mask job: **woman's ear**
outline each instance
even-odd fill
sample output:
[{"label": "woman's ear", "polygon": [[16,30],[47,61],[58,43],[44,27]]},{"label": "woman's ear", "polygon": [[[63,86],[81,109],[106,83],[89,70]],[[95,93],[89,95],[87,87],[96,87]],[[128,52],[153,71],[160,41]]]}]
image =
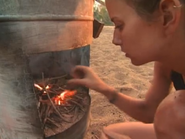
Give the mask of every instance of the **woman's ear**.
[{"label": "woman's ear", "polygon": [[163,25],[165,28],[167,32],[165,33],[172,33],[177,27],[180,21],[181,12],[181,8],[182,6],[179,0],[163,0],[160,2],[159,9],[162,16],[162,19]]}]

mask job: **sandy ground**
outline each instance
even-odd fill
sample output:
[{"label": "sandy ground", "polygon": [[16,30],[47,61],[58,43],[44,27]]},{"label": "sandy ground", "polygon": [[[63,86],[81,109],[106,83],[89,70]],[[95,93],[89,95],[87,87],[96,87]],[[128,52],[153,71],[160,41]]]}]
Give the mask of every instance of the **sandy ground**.
[{"label": "sandy ground", "polygon": [[[144,98],[146,92],[150,84],[152,78],[153,72],[153,63],[151,63],[138,67],[132,65],[129,59],[125,57],[123,52],[121,52],[120,47],[116,46],[111,43],[112,39],[113,27],[104,27],[104,28],[99,38],[93,40],[91,47],[91,66],[94,70],[100,77],[104,81],[111,86],[115,87],[116,89],[120,90],[120,92],[136,98]],[[84,139],[99,139],[102,127],[115,123],[130,121],[134,120],[123,112],[118,109],[113,105],[109,103],[107,99],[102,95],[92,90],[91,89],[90,94],[92,99],[91,108],[91,118],[90,125],[88,129],[87,133]]]}]

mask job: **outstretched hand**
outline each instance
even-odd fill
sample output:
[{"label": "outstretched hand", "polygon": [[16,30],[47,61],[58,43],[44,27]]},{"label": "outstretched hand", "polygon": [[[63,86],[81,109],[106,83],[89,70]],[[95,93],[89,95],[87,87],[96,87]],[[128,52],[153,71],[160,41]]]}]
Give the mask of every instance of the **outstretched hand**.
[{"label": "outstretched hand", "polygon": [[84,66],[77,66],[72,70],[71,74],[73,78],[74,79],[69,80],[67,84],[70,88],[72,88],[78,86],[83,86],[89,88],[98,92],[101,92],[108,88],[108,84],[107,86],[95,73],[91,68]]}]

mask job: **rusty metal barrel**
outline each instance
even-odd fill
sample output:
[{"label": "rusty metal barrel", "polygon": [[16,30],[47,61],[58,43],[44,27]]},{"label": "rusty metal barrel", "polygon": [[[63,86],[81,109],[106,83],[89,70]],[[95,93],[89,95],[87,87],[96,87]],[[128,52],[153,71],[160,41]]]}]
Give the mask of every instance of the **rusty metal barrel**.
[{"label": "rusty metal barrel", "polygon": [[[0,139],[43,139],[43,134],[38,115],[36,99],[32,89],[33,85],[33,78],[40,78],[40,72],[44,73],[48,77],[53,77],[60,76],[67,73],[68,74],[73,67],[77,65],[82,65],[89,66],[90,52],[90,45],[92,41],[93,27],[93,0],[1,0],[0,3]],[[89,109],[81,120],[74,124],[74,126],[67,130],[63,134],[51,137],[49,139],[60,139],[61,137],[67,139],[82,139],[88,124]],[[90,108],[90,96],[89,98],[89,106]]]}]

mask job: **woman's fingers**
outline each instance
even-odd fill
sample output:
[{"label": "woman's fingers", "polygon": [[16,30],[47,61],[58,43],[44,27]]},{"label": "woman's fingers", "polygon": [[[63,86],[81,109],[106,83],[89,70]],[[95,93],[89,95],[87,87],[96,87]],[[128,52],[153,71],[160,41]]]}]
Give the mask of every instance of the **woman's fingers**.
[{"label": "woman's fingers", "polygon": [[67,83],[67,88],[74,88],[78,86],[84,86],[89,88],[87,85],[87,81],[84,79],[70,79]]},{"label": "woman's fingers", "polygon": [[81,79],[85,77],[88,72],[89,68],[85,66],[76,66],[71,72],[71,76],[72,74],[73,78],[81,78]]},{"label": "woman's fingers", "polygon": [[67,84],[68,87],[74,87],[72,88],[79,86],[83,86],[87,88],[89,88],[93,90],[96,90],[97,92],[101,92],[102,89],[103,91],[105,87],[107,87],[103,81],[95,74],[91,68],[83,66],[77,66],[73,69],[72,73],[73,79],[70,79]]}]

